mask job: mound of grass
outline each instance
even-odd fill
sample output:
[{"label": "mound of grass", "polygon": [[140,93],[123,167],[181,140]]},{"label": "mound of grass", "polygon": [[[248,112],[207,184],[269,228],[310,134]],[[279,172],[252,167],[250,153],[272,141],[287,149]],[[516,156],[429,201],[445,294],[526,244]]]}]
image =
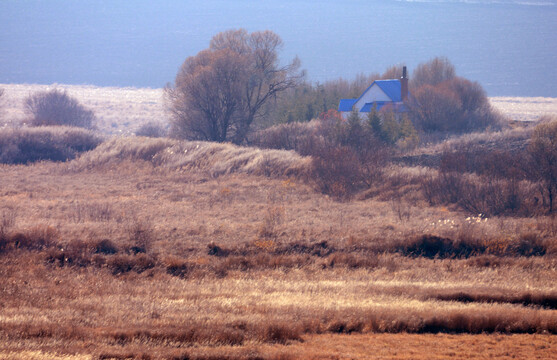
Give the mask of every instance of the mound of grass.
[{"label": "mound of grass", "polygon": [[119,162],[124,159],[131,160],[142,160],[150,162],[157,166],[164,166],[177,169],[189,170],[193,169],[205,171],[214,177],[235,173],[239,173],[272,177],[291,176],[305,176],[311,164],[311,158],[298,155],[294,151],[274,150],[264,150],[219,143],[195,141],[182,141],[158,138],[141,138],[141,142],[136,138],[116,138],[107,141],[93,151],[77,159],[73,165],[77,170],[85,168],[92,168]]},{"label": "mound of grass", "polygon": [[0,129],[0,163],[9,164],[26,164],[44,160],[53,161],[65,161],[73,159],[80,153],[91,150],[97,147],[103,141],[100,137],[91,131],[79,128],[65,127],[41,127],[37,128],[26,128],[14,129],[12,128]]}]

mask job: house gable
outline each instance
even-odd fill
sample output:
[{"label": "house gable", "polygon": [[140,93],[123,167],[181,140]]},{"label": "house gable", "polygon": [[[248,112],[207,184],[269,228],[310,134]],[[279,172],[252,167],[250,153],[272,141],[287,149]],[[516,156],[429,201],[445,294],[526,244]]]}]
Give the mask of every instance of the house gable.
[{"label": "house gable", "polygon": [[381,102],[386,102],[393,101],[385,91],[378,85],[378,81],[375,81],[356,101],[354,105],[358,110],[362,109],[366,103]]},{"label": "house gable", "polygon": [[405,112],[409,111],[405,103],[408,97],[408,80],[405,66],[404,65],[402,77],[399,79],[377,80],[372,83],[362,94],[358,99],[341,99],[339,105],[338,110],[345,120],[354,108],[358,112],[360,116],[364,116],[365,113],[369,113],[374,106],[379,110],[385,106],[395,112]]}]

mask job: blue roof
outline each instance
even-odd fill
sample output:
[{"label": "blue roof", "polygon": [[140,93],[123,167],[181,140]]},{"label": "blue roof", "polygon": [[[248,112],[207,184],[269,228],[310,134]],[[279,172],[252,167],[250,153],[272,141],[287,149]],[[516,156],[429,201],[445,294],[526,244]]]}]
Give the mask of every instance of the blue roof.
[{"label": "blue roof", "polygon": [[[375,84],[392,100],[390,101],[381,101],[375,102],[377,105],[377,110],[379,110],[386,104],[393,104],[396,112],[405,112],[409,111],[408,107],[404,104],[402,104],[401,89],[401,82],[397,79],[390,79],[388,80],[376,80],[366,89],[358,99],[341,99],[339,104],[338,111],[343,112],[350,112],[355,104],[366,94],[371,87]],[[358,112],[370,112],[374,103],[366,103]]]},{"label": "blue roof", "polygon": [[362,94],[356,101],[360,100],[374,84],[377,84],[380,88],[392,101],[397,102],[402,101],[401,96],[401,85],[400,80],[396,79],[390,79],[388,80],[375,80]]},{"label": "blue roof", "polygon": [[385,93],[391,100],[395,102],[399,102],[402,101],[401,96],[401,84],[400,80],[394,79],[390,80],[377,80],[373,83],[376,83]]},{"label": "blue roof", "polygon": [[338,111],[343,112],[347,112],[352,111],[352,109],[357,100],[358,99],[341,99],[339,105]]}]

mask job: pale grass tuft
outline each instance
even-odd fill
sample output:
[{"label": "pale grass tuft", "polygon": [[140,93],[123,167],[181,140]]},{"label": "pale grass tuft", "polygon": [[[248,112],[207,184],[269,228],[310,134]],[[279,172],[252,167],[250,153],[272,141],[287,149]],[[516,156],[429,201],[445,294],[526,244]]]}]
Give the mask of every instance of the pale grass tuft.
[{"label": "pale grass tuft", "polygon": [[136,138],[115,138],[105,142],[93,151],[87,153],[70,164],[69,168],[75,171],[116,163],[124,159],[149,161],[154,165],[181,170],[201,170],[213,177],[236,173],[274,177],[289,176],[300,177],[305,175],[310,167],[311,159],[307,157],[302,157],[293,151],[273,150],[264,150],[233,145],[208,142],[190,141],[182,141],[167,139],[141,138],[141,142]]}]

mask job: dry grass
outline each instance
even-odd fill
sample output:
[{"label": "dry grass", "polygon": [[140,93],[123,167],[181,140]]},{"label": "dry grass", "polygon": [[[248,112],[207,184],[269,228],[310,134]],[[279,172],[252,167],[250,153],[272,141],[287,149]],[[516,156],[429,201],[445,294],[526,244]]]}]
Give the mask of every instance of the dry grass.
[{"label": "dry grass", "polygon": [[[488,217],[463,213],[456,207],[430,206],[422,194],[420,180],[436,171],[428,168],[391,165],[383,170],[382,180],[351,201],[339,202],[315,191],[307,177],[310,160],[292,152],[260,150],[229,145],[150,138],[114,138],[71,162],[0,166],[0,357],[10,359],[221,359],[468,358],[550,358],[555,353],[557,328],[557,220],[553,217]],[[472,141],[489,143],[493,137],[474,134]],[[130,110],[149,108],[139,97]],[[518,130],[500,138],[521,138]],[[68,89],[86,106],[93,106]]]},{"label": "dry grass", "polygon": [[274,177],[289,176],[300,178],[306,176],[310,168],[311,158],[303,157],[292,151],[263,150],[236,146],[231,144],[224,144],[205,142],[187,142],[168,139],[144,138],[139,139],[131,138],[115,138],[105,142],[94,151],[89,152],[67,166],[71,169],[77,171],[121,163],[122,158],[133,161],[144,160],[156,165],[174,169],[183,172],[200,171],[211,177],[217,177],[228,174],[239,173]]},{"label": "dry grass", "polygon": [[[0,286],[3,294],[0,321],[1,351],[13,357],[64,355],[123,358],[129,355],[136,358],[278,358],[284,351],[290,358],[309,357],[320,353],[307,342],[320,341],[314,334],[409,332],[413,333],[557,333],[557,316],[552,306],[556,292],[557,264],[553,256],[509,257],[497,251],[515,236],[529,232],[547,241],[554,241],[557,230],[553,219],[471,218],[449,209],[427,207],[407,194],[408,217],[401,217],[391,202],[372,199],[338,203],[294,179],[255,176],[247,171],[229,171],[217,177],[210,176],[204,164],[190,167],[160,166],[168,162],[141,161],[148,152],[119,150],[118,161],[86,162],[101,155],[90,153],[75,163],[91,165],[77,168],[72,164],[41,163],[30,166],[2,166],[0,202],[5,213],[5,236],[11,248],[0,257]],[[452,259],[408,257],[392,252],[420,234],[434,234],[448,238],[482,242],[493,250],[486,255]],[[358,350],[340,349],[331,344],[327,351],[344,356]],[[16,234],[28,242],[30,246],[13,245]],[[148,243],[146,253],[134,251],[139,242]],[[483,336],[473,341],[492,341],[493,337]]]}]

